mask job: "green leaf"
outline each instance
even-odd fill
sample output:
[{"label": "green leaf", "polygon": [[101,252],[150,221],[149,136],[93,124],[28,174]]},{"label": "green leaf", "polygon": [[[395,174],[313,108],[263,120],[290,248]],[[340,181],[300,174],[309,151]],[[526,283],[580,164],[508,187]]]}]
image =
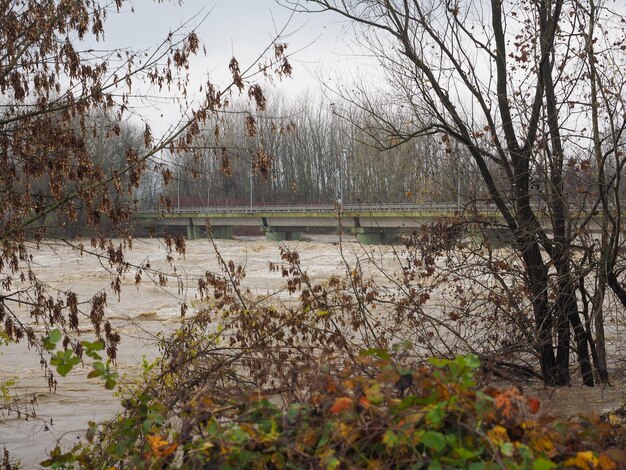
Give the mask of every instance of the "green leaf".
[{"label": "green leaf", "polygon": [[330,438],[331,431],[333,427],[333,423],[329,421],[328,420],[325,424],[323,434],[318,443],[318,449],[324,447],[328,442]]},{"label": "green leaf", "polygon": [[444,408],[447,402],[441,402],[436,405],[431,409],[427,412],[426,419],[434,425],[441,423],[445,416],[445,410]]},{"label": "green leaf", "polygon": [[400,351],[407,351],[413,347],[413,346],[412,342],[408,340],[404,340],[404,341],[399,342],[392,345],[392,351],[396,353]]},{"label": "green leaf", "polygon": [[474,370],[478,369],[480,366],[480,360],[478,356],[474,354],[468,354],[464,356],[462,356],[465,367],[470,368],[468,369]]},{"label": "green leaf", "polygon": [[328,459],[327,462],[326,466],[326,470],[335,470],[341,467],[341,462],[338,458],[333,456]]},{"label": "green leaf", "polygon": [[483,470],[486,468],[487,468],[485,463],[483,462],[476,462],[469,464],[468,469],[469,470]]},{"label": "green leaf", "polygon": [[96,370],[92,370],[87,376],[88,379],[95,378],[99,377],[103,375],[103,372],[101,371]]},{"label": "green leaf", "polygon": [[442,469],[442,465],[441,464],[438,460],[435,460],[431,462],[428,468],[430,469],[428,470],[440,470]]},{"label": "green leaf", "polygon": [[438,368],[442,368],[449,365],[452,362],[448,359],[442,358],[431,358],[427,361],[430,363],[434,366]]},{"label": "green leaf", "polygon": [[51,351],[56,348],[56,344],[60,341],[62,335],[61,330],[55,329],[50,332],[48,336],[42,338],[43,345],[46,350]]},{"label": "green leaf", "polygon": [[390,430],[387,430],[384,435],[382,440],[386,447],[391,448],[395,447],[396,446],[400,443],[400,439],[398,438],[397,434]]},{"label": "green leaf", "polygon": [[478,450],[472,450],[461,447],[459,447],[454,449],[454,452],[460,459],[465,460],[470,460],[479,456],[483,453],[482,449]]},{"label": "green leaf", "polygon": [[515,449],[512,443],[510,442],[504,442],[500,447],[502,454],[508,457],[511,457],[514,453]]},{"label": "green leaf", "polygon": [[442,451],[446,446],[446,440],[445,436],[441,433],[434,431],[427,431],[422,438],[421,442],[426,446],[433,449],[438,452]]},{"label": "green leaf", "polygon": [[557,467],[557,465],[551,461],[541,457],[536,459],[533,463],[533,470],[550,470]]},{"label": "green leaf", "polygon": [[85,436],[88,442],[92,443],[97,433],[97,425],[94,421],[89,421],[88,425],[88,429]]},{"label": "green leaf", "polygon": [[64,377],[72,370],[72,365],[64,362],[58,365],[57,365],[56,369],[59,374]]},{"label": "green leaf", "polygon": [[62,334],[60,330],[59,329],[55,329],[51,331],[49,335],[49,339],[51,342],[56,343],[62,338]]},{"label": "green leaf", "polygon": [[84,349],[84,353],[89,357],[95,360],[102,360],[101,356],[95,351],[100,351],[104,349],[105,345],[103,340],[97,340],[99,341],[92,342],[86,341],[82,341],[81,343]]},{"label": "green leaf", "polygon": [[86,341],[82,341],[81,344],[82,344],[84,349],[91,351],[99,351],[104,349],[104,341],[100,340],[93,342]]},{"label": "green leaf", "polygon": [[371,348],[369,349],[360,351],[358,355],[365,357],[371,356],[375,356],[383,360],[389,360],[391,357],[387,350],[376,348]]},{"label": "green leaf", "polygon": [[105,388],[108,390],[110,390],[114,388],[116,384],[116,380],[110,377],[106,379],[105,384]]},{"label": "green leaf", "polygon": [[70,349],[65,351],[57,351],[56,355],[51,358],[50,363],[51,365],[56,366],[56,369],[59,374],[64,377],[71,371],[74,366],[80,363],[80,358],[74,354]]},{"label": "green leaf", "polygon": [[249,437],[247,433],[242,430],[238,428],[232,428],[228,434],[228,439],[232,442],[236,444],[242,444],[248,441]]}]

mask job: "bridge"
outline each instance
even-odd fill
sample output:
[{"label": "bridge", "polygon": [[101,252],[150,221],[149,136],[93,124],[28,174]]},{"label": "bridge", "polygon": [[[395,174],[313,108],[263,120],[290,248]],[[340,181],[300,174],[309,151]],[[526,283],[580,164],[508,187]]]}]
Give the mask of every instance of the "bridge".
[{"label": "bridge", "polygon": [[[391,242],[397,237],[400,230],[415,228],[443,217],[450,217],[464,209],[459,204],[451,203],[411,204],[407,203],[391,203],[393,204],[291,205],[199,207],[188,207],[177,209],[164,213],[141,211],[135,214],[134,218],[140,225],[156,227],[186,227],[188,239],[193,240],[202,237],[210,226],[213,238],[232,238],[232,227],[255,226],[264,231],[268,239],[276,241],[300,239],[303,231],[310,227],[340,227],[350,230],[362,244],[382,244]],[[472,205],[472,210],[484,215],[496,215],[497,211],[494,205]]]}]

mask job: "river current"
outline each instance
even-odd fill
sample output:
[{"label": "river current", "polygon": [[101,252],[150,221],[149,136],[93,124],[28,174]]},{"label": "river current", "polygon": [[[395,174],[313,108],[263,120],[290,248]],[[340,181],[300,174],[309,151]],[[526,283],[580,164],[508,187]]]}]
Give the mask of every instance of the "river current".
[{"label": "river current", "polygon": [[[149,260],[152,268],[181,276],[184,288],[180,291],[174,281],[163,287],[145,277],[140,286],[136,288],[132,269],[124,280],[119,301],[110,288],[112,276],[107,270],[108,265],[99,259],[64,244],[43,245],[33,253],[33,268],[39,277],[61,291],[73,290],[83,300],[103,290],[108,292],[106,315],[122,336],[117,363],[121,385],[140,374],[142,360],[156,357],[155,337],[159,333],[166,334],[178,325],[180,318],[180,305],[184,302],[192,307],[188,314],[192,315],[198,277],[207,271],[219,272],[219,263],[213,247],[208,240],[188,241],[185,255],[176,255],[172,265],[166,261],[167,250],[162,241],[155,239],[135,239],[132,250],[127,252],[127,260],[135,265]],[[14,378],[18,381],[11,393],[33,403],[37,417],[27,419],[14,413],[0,416],[0,446],[6,446],[14,459],[21,459],[24,468],[34,468],[58,442],[66,449],[84,437],[88,421],[104,421],[121,409],[119,397],[104,389],[100,381],[86,379],[87,369],[78,367],[65,378],[59,378],[56,393],[49,392],[37,354],[21,343],[0,348],[0,377],[4,380]],[[336,235],[313,235],[305,241],[291,242],[289,246],[300,254],[301,264],[313,280],[322,280],[334,275],[344,275],[348,266],[358,263],[362,270],[383,284],[385,280],[372,262],[392,271],[398,268],[393,248],[380,246],[365,248],[351,241],[341,244]],[[215,241],[223,259],[243,265],[247,273],[242,285],[256,295],[269,295],[285,285],[280,271],[269,271],[269,263],[281,264],[279,245],[259,236]],[[533,392],[542,398],[544,411],[564,415],[588,411],[605,412],[626,401],[624,379],[610,387],[598,387],[591,391],[574,386],[554,391],[535,386]],[[87,340],[94,340],[93,331],[86,329],[80,333]],[[289,301],[289,293],[283,290],[279,295],[282,301]],[[33,325],[38,334],[43,334],[43,329]]]}]

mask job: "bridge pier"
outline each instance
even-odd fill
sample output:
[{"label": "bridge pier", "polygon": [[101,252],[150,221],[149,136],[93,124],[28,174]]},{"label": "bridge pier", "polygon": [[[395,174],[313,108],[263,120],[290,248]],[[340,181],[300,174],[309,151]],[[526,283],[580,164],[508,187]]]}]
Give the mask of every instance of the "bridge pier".
[{"label": "bridge pier", "polygon": [[353,227],[352,232],[356,235],[357,241],[363,245],[380,245],[391,244],[398,238],[399,230],[394,228],[368,227]]},{"label": "bridge pier", "polygon": [[[223,226],[209,226],[211,233],[212,239],[232,239],[232,226]],[[196,240],[205,237],[207,234],[207,227],[198,225],[189,224],[187,227],[187,240]]]},{"label": "bridge pier", "polygon": [[302,229],[300,228],[296,229],[281,227],[278,230],[272,227],[263,225],[262,229],[265,233],[267,241],[274,241],[278,242],[283,241],[297,241],[302,239]]},{"label": "bridge pier", "polygon": [[210,226],[211,234],[213,239],[233,239],[232,232],[232,226]]},{"label": "bridge pier", "polygon": [[203,227],[199,226],[191,225],[187,225],[187,239],[190,240],[195,240],[201,238],[203,234]]}]

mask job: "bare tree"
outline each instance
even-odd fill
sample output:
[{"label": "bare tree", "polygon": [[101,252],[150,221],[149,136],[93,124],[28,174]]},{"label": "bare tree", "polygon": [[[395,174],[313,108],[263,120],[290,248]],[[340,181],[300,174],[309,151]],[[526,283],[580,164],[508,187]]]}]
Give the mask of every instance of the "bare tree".
[{"label": "bare tree", "polygon": [[[205,81],[202,96],[192,107],[187,106],[190,58],[203,49],[196,32],[185,25],[173,31],[150,52],[99,50],[87,46],[103,39],[106,17],[119,12],[125,1],[102,2],[87,0],[58,1],[48,0],[0,0],[0,202],[3,208],[0,229],[0,265],[1,269],[0,316],[3,337],[16,341],[26,338],[31,346],[38,348],[45,364],[45,351],[31,326],[20,315],[20,309],[27,308],[32,321],[45,325],[46,331],[57,327],[65,333],[63,348],[81,354],[81,344],[72,333],[78,332],[80,315],[94,325],[96,335],[105,343],[107,353],[114,360],[119,338],[103,315],[107,295],[99,294],[90,301],[90,311],[83,311],[75,292],[50,293],[30,268],[30,251],[37,248],[28,240],[43,241],[52,215],[75,224],[82,210],[92,235],[92,245],[108,261],[115,276],[111,286],[119,293],[120,277],[129,267],[123,252],[131,241],[113,242],[109,229],[124,227],[134,207],[132,203],[146,168],[157,160],[165,149],[173,153],[189,151],[191,142],[205,122],[220,110],[233,90],[248,94],[260,108],[265,102],[262,89],[249,78],[258,73],[258,65],[242,70],[234,58],[230,64],[231,79],[222,87]],[[153,136],[149,125],[143,121],[139,135],[124,125],[129,116],[141,121],[133,97],[138,83],[149,84],[157,90],[175,92],[181,106],[180,121],[161,137]],[[285,45],[276,44],[261,52],[259,65],[279,74],[289,74],[291,69],[284,53]],[[171,179],[171,172],[164,166],[162,176],[166,182]],[[267,63],[261,57],[271,49],[272,55]],[[54,385],[53,373],[48,369],[49,384]]]},{"label": "bare tree", "polygon": [[[312,0],[305,3],[307,11],[334,12],[358,25],[391,79],[398,94],[414,112],[415,120],[401,128],[389,126],[379,111],[371,114],[392,137],[407,140],[434,132],[455,139],[473,159],[494,205],[514,237],[514,246],[522,264],[535,327],[535,345],[545,384],[568,384],[571,340],[578,359],[583,380],[586,385],[594,384],[590,345],[604,352],[602,328],[603,287],[592,294],[596,336],[581,322],[576,285],[592,271],[598,272],[598,287],[611,277],[616,294],[623,292],[614,270],[620,226],[618,191],[622,118],[613,98],[621,96],[624,59],[622,47],[624,33],[618,13],[595,1],[559,0],[548,2],[526,0],[477,2],[397,0],[352,1]],[[600,247],[600,262],[581,264],[577,254],[582,230],[596,230],[583,215],[600,204],[603,211]],[[593,155],[599,171],[598,194],[588,194],[583,206],[567,180],[573,166]],[[601,379],[607,381],[605,357],[595,364]],[[594,128],[594,145],[589,145],[589,128]],[[606,175],[609,159],[615,171]]]}]

